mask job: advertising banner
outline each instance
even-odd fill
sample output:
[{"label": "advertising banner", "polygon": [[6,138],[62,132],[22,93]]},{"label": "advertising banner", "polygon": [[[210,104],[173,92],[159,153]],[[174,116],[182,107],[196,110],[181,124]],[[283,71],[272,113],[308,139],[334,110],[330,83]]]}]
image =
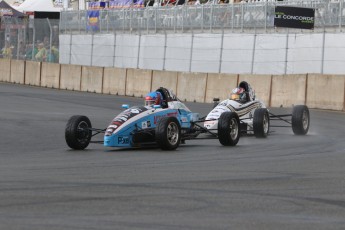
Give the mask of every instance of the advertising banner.
[{"label": "advertising banner", "polygon": [[140,7],[144,7],[144,0],[112,0],[114,1],[109,1],[109,8],[112,9],[117,8],[121,8]]},{"label": "advertising banner", "polygon": [[99,10],[88,10],[87,13],[88,20],[87,23],[87,31],[98,31],[99,29]]},{"label": "advertising banner", "polygon": [[275,11],[274,26],[279,27],[295,28],[306,29],[313,29],[314,27],[315,13],[315,9],[309,8],[296,7],[276,6]]}]

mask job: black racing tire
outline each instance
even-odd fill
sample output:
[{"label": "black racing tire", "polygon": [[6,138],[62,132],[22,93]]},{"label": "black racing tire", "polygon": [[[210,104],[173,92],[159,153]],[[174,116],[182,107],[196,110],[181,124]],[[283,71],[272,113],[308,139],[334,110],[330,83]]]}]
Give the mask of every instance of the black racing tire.
[{"label": "black racing tire", "polygon": [[270,122],[268,110],[265,108],[259,108],[255,110],[253,120],[253,129],[255,137],[260,138],[266,138],[268,135],[270,126]]},{"label": "black racing tire", "polygon": [[161,149],[164,150],[174,150],[179,146],[181,139],[181,128],[179,123],[176,117],[162,117],[158,122],[156,127],[155,130],[155,134],[156,142]]},{"label": "black racing tire", "polygon": [[88,117],[79,115],[75,115],[70,118],[67,123],[65,130],[65,139],[68,146],[73,149],[78,150],[82,150],[86,148],[89,144],[92,136],[92,133],[91,128],[92,128],[91,123]]},{"label": "black racing tire", "polygon": [[304,105],[297,105],[293,107],[292,118],[291,123],[292,121],[292,129],[295,135],[306,135],[308,132],[310,124],[310,115],[308,107]]},{"label": "black racing tire", "polygon": [[218,138],[220,143],[225,146],[234,146],[238,143],[240,136],[240,122],[237,113],[233,112],[223,112],[218,120]]}]

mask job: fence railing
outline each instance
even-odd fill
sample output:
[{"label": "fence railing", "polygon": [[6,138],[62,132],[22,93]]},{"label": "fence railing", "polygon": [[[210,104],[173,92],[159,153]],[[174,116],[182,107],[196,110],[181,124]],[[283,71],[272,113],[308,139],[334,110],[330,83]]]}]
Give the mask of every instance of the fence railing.
[{"label": "fence railing", "polygon": [[273,32],[281,32],[287,33],[295,31],[291,29],[274,28],[274,13],[276,5],[290,5],[304,7],[315,8],[315,30],[299,30],[303,33],[328,30],[335,31],[342,31],[345,24],[345,5],[343,1],[325,1],[282,1],[275,2],[265,1],[246,3],[222,4],[186,5],[138,8],[130,8],[99,11],[98,17],[90,23],[90,18],[87,11],[65,11],[61,12],[60,20],[36,19],[19,19],[2,17],[0,31],[0,57],[38,61],[59,62],[59,35],[74,34],[114,34],[125,33],[129,34],[184,33],[218,33],[245,32],[250,33]]},{"label": "fence railing", "polygon": [[100,10],[98,15],[90,24],[90,16],[88,16],[88,11],[65,11],[61,13],[60,29],[61,33],[67,34],[86,33],[113,33],[122,31],[125,33],[155,33],[168,31],[177,33],[184,32],[198,31],[213,32],[216,30],[229,30],[244,31],[260,29],[267,30],[274,29],[274,18],[275,6],[280,5],[291,5],[301,7],[315,8],[315,30],[329,28],[342,29],[345,24],[345,10],[343,1],[334,2],[325,0],[326,1],[285,1],[271,2],[265,1],[246,3],[220,4],[188,5],[183,5],[160,7],[132,8],[128,8],[112,10]]}]

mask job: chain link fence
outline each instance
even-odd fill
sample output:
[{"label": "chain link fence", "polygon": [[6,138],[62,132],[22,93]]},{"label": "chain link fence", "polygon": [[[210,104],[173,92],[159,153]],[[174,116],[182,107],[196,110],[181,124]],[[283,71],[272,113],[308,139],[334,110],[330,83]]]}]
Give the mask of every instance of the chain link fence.
[{"label": "chain link fence", "polygon": [[[103,33],[117,33],[121,32],[128,33],[151,33],[172,32],[176,33],[201,32],[215,32],[225,30],[228,32],[234,31],[239,32],[260,31],[271,32],[278,32],[274,26],[275,6],[282,5],[290,5],[300,7],[316,8],[315,15],[315,30],[332,29],[342,29],[345,24],[345,10],[343,1],[334,2],[325,0],[326,1],[283,1],[273,2],[263,1],[246,3],[226,4],[181,5],[169,7],[128,8],[113,10],[103,10],[97,11],[97,15],[92,16],[89,11],[66,11],[61,13],[60,31],[64,34]],[[92,24],[90,18],[93,17]],[[285,31],[283,28],[279,31]]]},{"label": "chain link fence", "polygon": [[48,62],[59,62],[59,20],[39,19],[24,19],[1,17],[0,38],[0,44],[1,50],[0,57],[5,58],[23,60],[41,61]]}]

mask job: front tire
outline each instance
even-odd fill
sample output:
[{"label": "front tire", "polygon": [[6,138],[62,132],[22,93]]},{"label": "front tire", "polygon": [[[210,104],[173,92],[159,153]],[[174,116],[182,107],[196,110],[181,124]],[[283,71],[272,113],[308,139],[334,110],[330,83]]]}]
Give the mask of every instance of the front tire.
[{"label": "front tire", "polygon": [[292,121],[292,127],[294,134],[299,135],[304,135],[308,133],[310,122],[310,116],[308,107],[304,105],[298,105],[293,108],[291,123]]},{"label": "front tire", "polygon": [[218,137],[221,144],[225,146],[234,146],[238,143],[240,136],[240,123],[238,115],[234,112],[223,112],[220,117],[218,121]]},{"label": "front tire", "polygon": [[179,146],[181,139],[181,129],[180,125],[178,121],[175,117],[162,117],[158,122],[158,123],[155,129],[155,133],[156,141],[159,147],[163,150],[174,150]]},{"label": "front tire", "polygon": [[76,115],[70,118],[67,123],[65,130],[65,139],[68,146],[73,149],[78,150],[82,150],[86,148],[89,144],[91,139],[92,134],[91,127],[92,129],[91,123],[88,117],[84,116]]},{"label": "front tire", "polygon": [[268,135],[269,131],[269,127],[270,123],[268,111],[266,108],[260,108],[255,110],[253,120],[253,129],[255,137],[260,138],[266,138]]}]

